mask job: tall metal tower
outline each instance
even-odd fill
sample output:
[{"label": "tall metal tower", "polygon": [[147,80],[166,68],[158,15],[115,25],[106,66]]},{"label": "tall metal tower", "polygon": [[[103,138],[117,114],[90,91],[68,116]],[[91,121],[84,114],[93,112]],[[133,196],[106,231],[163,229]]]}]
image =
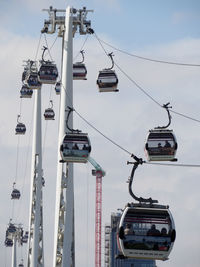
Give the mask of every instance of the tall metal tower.
[{"label": "tall metal tower", "polygon": [[43,238],[43,212],[42,189],[42,144],[41,115],[41,88],[36,90],[34,112],[33,136],[32,157],[31,182],[30,210],[29,223],[29,235],[28,258],[28,262],[27,267],[44,267]]},{"label": "tall metal tower", "polygon": [[11,246],[12,248],[12,258],[11,267],[17,267],[17,242],[19,246],[22,246],[23,244],[23,239],[22,241],[23,233],[23,229],[21,224],[17,225],[13,223],[10,222],[12,221],[11,219],[8,227],[6,231],[6,236],[5,245],[7,246]]},{"label": "tall metal tower", "polygon": [[[81,35],[89,33],[90,21],[86,20],[87,13],[92,10],[86,10],[86,8],[80,9],[79,10],[69,7],[65,10],[53,9],[51,6],[49,9],[45,9],[49,14],[49,20],[45,20],[44,24],[43,33],[52,34],[58,29],[58,36],[63,37],[62,58],[61,96],[60,107],[59,134],[58,139],[58,152],[57,175],[56,197],[55,218],[54,247],[53,267],[75,267],[74,230],[74,193],[73,170],[73,163],[65,164],[67,163],[60,163],[61,158],[60,153],[60,146],[67,131],[66,122],[66,113],[67,107],[73,108],[73,37],[78,30]],[[70,116],[68,123],[69,128],[73,128],[73,116]],[[65,12],[65,16],[57,14]]]}]

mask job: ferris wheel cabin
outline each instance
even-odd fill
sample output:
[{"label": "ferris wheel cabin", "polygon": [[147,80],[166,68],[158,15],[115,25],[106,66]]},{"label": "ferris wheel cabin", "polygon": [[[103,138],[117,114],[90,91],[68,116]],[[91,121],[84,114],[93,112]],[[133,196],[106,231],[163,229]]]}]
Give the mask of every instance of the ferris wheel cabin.
[{"label": "ferris wheel cabin", "polygon": [[167,260],[171,251],[173,247],[176,235],[174,222],[171,214],[167,206],[159,205],[152,205],[128,204],[125,208],[121,216],[118,228],[118,237],[117,235],[118,245],[119,249],[125,257],[130,258],[142,259],[163,260]]},{"label": "ferris wheel cabin", "polygon": [[85,133],[67,133],[64,137],[63,141],[60,148],[60,151],[63,163],[64,162],[83,163],[87,163],[91,150],[91,146],[90,141],[87,134]]},{"label": "ferris wheel cabin", "polygon": [[176,161],[175,157],[178,145],[177,146],[176,138],[172,130],[162,129],[152,129],[154,130],[150,130],[147,139],[145,146],[145,153],[149,161]]}]

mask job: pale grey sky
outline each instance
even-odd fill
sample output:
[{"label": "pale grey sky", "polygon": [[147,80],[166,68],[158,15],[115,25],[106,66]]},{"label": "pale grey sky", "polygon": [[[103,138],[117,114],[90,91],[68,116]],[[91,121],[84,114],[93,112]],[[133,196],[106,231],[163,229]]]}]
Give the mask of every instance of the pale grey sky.
[{"label": "pale grey sky", "polygon": [[[28,219],[31,146],[32,140],[32,121],[33,99],[22,99],[22,119],[27,125],[27,134],[20,138],[19,160],[17,170],[17,183],[23,192],[21,200],[12,207],[10,196],[13,181],[16,174],[16,166],[17,138],[14,133],[17,115],[20,110],[19,90],[21,86],[22,60],[35,57],[40,31],[48,15],[40,10],[51,5],[57,8],[64,8],[69,4],[78,8],[84,6],[94,9],[94,13],[89,15],[94,29],[100,38],[116,47],[138,55],[163,60],[199,64],[200,52],[199,28],[200,24],[200,5],[198,1],[168,1],[164,3],[157,1],[105,1],[90,0],[86,1],[34,1],[1,1],[0,47],[1,77],[1,123],[0,131],[2,178],[0,193],[1,197],[0,232],[0,258],[2,266],[9,266],[11,250],[4,247],[6,226],[12,216],[17,223],[21,222],[27,227]],[[103,51],[94,36],[90,36],[85,45],[85,60],[88,70],[88,81],[74,81],[74,107],[97,128],[123,147],[144,159],[144,144],[148,130],[167,122],[167,114],[147,97],[116,68],[119,79],[119,93],[99,94],[95,83],[98,71],[110,64]],[[137,171],[133,189],[139,196],[157,198],[161,204],[169,204],[176,224],[177,238],[169,261],[156,263],[160,267],[198,267],[200,259],[198,244],[200,217],[198,206],[200,201],[199,188],[199,168],[141,165]],[[114,52],[116,62],[124,71],[161,104],[170,102],[174,110],[199,119],[200,82],[199,67],[187,67],[154,63],[137,59],[121,53],[105,46],[107,52]],[[114,146],[87,125],[74,114],[74,126],[89,134],[92,145],[92,155],[107,172],[103,182],[103,225],[110,221],[110,213],[124,207],[126,203],[132,201],[128,193],[127,179],[132,168],[125,163],[131,158],[126,153]],[[76,238],[76,267],[94,266],[94,253],[95,179],[91,174],[91,165],[75,165],[75,208]],[[59,99],[49,85],[42,88],[43,102],[43,110],[48,106],[49,98],[53,99],[56,112],[56,121],[43,124],[43,135],[45,135],[43,164],[46,183],[44,194],[45,260],[47,267],[51,266],[53,242],[53,214],[56,182],[58,111]],[[199,134],[200,123],[172,114],[172,124],[178,143],[178,163],[199,164],[200,155]],[[60,54],[61,40],[57,40],[51,52],[54,59],[60,67]],[[77,54],[85,39],[77,35],[74,40],[74,54]],[[56,36],[46,36],[50,46],[53,42]],[[19,259],[26,254],[26,246],[21,252],[19,248]],[[42,37],[41,47],[45,44]],[[38,56],[41,57],[41,48]]]}]

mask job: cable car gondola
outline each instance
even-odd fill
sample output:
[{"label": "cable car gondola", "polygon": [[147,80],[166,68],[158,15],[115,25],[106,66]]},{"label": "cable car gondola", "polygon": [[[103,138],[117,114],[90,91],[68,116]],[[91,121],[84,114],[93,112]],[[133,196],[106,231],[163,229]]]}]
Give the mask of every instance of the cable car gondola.
[{"label": "cable car gondola", "polygon": [[77,62],[73,64],[73,80],[87,80],[86,76],[87,74],[87,70],[85,64],[83,63],[84,61],[84,52],[82,49],[80,52],[82,56],[82,60],[81,62]]},{"label": "cable car gondola", "polygon": [[18,135],[24,135],[26,131],[26,127],[25,124],[24,124],[20,122],[19,121],[20,115],[18,115],[17,124],[16,128],[15,129],[15,134]]},{"label": "cable car gondola", "polygon": [[19,190],[15,189],[14,188],[11,194],[11,199],[19,199],[21,195]]},{"label": "cable car gondola", "polygon": [[87,70],[85,66],[85,64],[77,62],[78,63],[74,63],[73,66],[73,80],[87,80],[86,76],[87,74]]},{"label": "cable car gondola", "polygon": [[28,230],[27,232],[26,230],[25,235],[22,236],[22,243],[27,243],[28,241]]},{"label": "cable car gondola", "polygon": [[66,124],[67,129],[71,132],[66,133],[61,144],[60,148],[60,152],[62,160],[59,161],[63,163],[65,162],[80,163],[87,163],[91,150],[91,146],[89,138],[87,133],[83,133],[79,130],[75,130],[70,128],[68,125],[69,115],[70,117],[71,112],[73,112],[73,108],[69,107],[68,106],[69,110],[67,117]]},{"label": "cable car gondola", "polygon": [[8,233],[15,233],[16,232],[16,228],[14,224],[13,223],[9,223],[8,230],[7,228]]},{"label": "cable car gondola", "polygon": [[99,74],[97,79],[97,83],[99,90],[99,92],[118,92],[119,90],[117,88],[118,83],[118,79],[116,74],[114,70],[111,69],[114,67],[114,62],[112,53],[108,54],[108,55],[111,59],[112,60],[112,64],[111,68],[104,69],[101,71],[99,71]]},{"label": "cable car gondola", "polygon": [[8,247],[12,247],[13,245],[13,240],[8,238],[6,238],[5,242],[5,246]]},{"label": "cable car gondola", "polygon": [[57,82],[55,86],[55,91],[57,95],[60,95],[61,87],[61,82]]},{"label": "cable car gondola", "polygon": [[39,80],[38,79],[38,74],[33,72],[32,71],[29,75],[28,73],[28,77],[26,81],[29,88],[30,89],[39,89],[41,88],[41,84]]},{"label": "cable car gondola", "polygon": [[28,68],[26,76],[26,80],[25,80],[27,85],[29,89],[39,89],[41,88],[41,84],[39,80],[38,72],[37,68],[36,63],[35,61],[29,61],[28,63],[28,67],[26,68]]},{"label": "cable car gondola", "polygon": [[166,130],[158,129],[152,129],[154,130],[150,130],[147,139],[145,146],[145,152],[149,161],[176,161],[175,157],[177,149],[177,145],[176,138],[173,132],[173,130],[169,130],[165,129]]},{"label": "cable car gondola", "polygon": [[174,244],[176,234],[175,229],[173,218],[169,210],[168,206],[159,205],[135,204],[129,204],[124,210],[120,219],[118,230],[118,245],[119,249],[125,257],[131,258],[146,259],[163,260],[167,260],[170,253]]},{"label": "cable car gondola", "polygon": [[18,267],[24,267],[23,260],[22,258],[20,265],[19,263]]},{"label": "cable car gondola", "polygon": [[173,218],[168,206],[154,204],[159,202],[150,198],[137,197],[132,190],[132,184],[134,175],[138,165],[143,163],[142,159],[140,159],[133,155],[133,157],[137,162],[128,162],[134,165],[132,169],[130,178],[129,179],[129,193],[133,199],[140,203],[128,203],[122,213],[118,226],[117,235],[118,247],[123,256],[129,258],[143,259],[162,260],[167,260],[170,253],[173,247],[176,236],[175,226]]},{"label": "cable car gondola", "polygon": [[162,106],[166,109],[166,110],[168,114],[169,122],[166,126],[161,127],[159,126],[153,129],[154,130],[149,130],[149,132],[145,146],[145,152],[148,160],[151,161],[178,161],[175,157],[178,145],[177,144],[176,138],[173,132],[173,130],[166,129],[171,123],[171,116],[169,110],[170,107],[168,105],[171,103],[168,103]]},{"label": "cable car gondola", "polygon": [[27,73],[27,68],[25,67],[23,72],[22,75],[22,82],[26,79]]},{"label": "cable car gondola", "polygon": [[56,65],[51,61],[45,61],[44,58],[44,54],[47,48],[48,47],[44,47],[44,48],[42,56],[42,60],[40,61],[41,65],[38,73],[39,75],[39,80],[41,83],[48,84],[55,84],[58,76],[58,71]]},{"label": "cable car gondola", "polygon": [[53,104],[52,100],[50,100],[51,106],[50,108],[45,109],[44,116],[45,120],[54,120],[55,114],[54,110],[53,109]]},{"label": "cable car gondola", "polygon": [[90,141],[87,134],[85,133],[66,133],[66,135],[64,136],[62,144],[60,148],[60,151],[63,163],[64,162],[71,162],[76,163],[74,162],[81,163],[87,163],[89,155],[90,155],[91,149]]},{"label": "cable car gondola", "polygon": [[26,84],[23,84],[21,89],[20,92],[20,98],[31,98],[33,93],[33,90],[29,88]]}]

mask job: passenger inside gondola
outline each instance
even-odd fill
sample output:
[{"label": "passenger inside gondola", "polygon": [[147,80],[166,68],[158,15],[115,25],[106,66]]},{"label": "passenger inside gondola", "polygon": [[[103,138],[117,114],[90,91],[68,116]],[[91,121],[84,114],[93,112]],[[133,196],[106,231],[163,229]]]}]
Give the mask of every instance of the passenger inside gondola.
[{"label": "passenger inside gondola", "polygon": [[167,148],[169,148],[170,147],[171,149],[171,145],[168,140],[166,140],[165,143],[164,147]]},{"label": "passenger inside gondola", "polygon": [[72,149],[79,150],[79,148],[77,144],[75,143],[72,148]]},{"label": "passenger inside gondola", "polygon": [[160,236],[160,232],[157,228],[156,230],[156,227],[154,223],[148,231],[147,234],[149,236]]},{"label": "passenger inside gondola", "polygon": [[126,226],[124,230],[124,235],[134,235],[135,233],[132,228],[131,224],[126,224]]},{"label": "passenger inside gondola", "polygon": [[167,231],[167,230],[164,226],[161,230],[161,236],[168,236]]},{"label": "passenger inside gondola", "polygon": [[171,141],[166,140],[164,141],[158,141],[160,142],[153,141],[149,141],[147,147],[148,147],[148,151],[150,155],[171,155],[173,154],[175,149],[171,143],[169,142]]},{"label": "passenger inside gondola", "polygon": [[132,224],[129,222],[125,223],[125,224],[122,236],[124,235],[123,240],[125,250],[126,249],[135,250],[163,250],[168,251],[169,248],[171,243],[171,239],[169,235],[166,230],[170,227],[167,226],[167,220],[165,223],[164,221],[159,223],[150,224],[150,221],[147,220],[143,222],[139,220],[139,216],[138,218],[132,218],[137,221]]}]

